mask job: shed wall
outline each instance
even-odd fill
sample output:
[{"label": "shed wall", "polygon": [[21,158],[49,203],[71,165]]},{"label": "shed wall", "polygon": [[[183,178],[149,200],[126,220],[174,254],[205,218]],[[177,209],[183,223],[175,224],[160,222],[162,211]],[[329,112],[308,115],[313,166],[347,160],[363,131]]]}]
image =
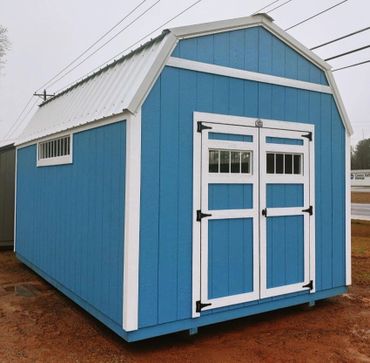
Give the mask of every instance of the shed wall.
[{"label": "shed wall", "polygon": [[76,133],[73,137],[73,164],[44,167],[36,167],[36,144],[17,150],[17,203],[16,252],[21,259],[37,268],[43,276],[44,275],[59,284],[61,288],[101,313],[117,324],[122,325],[124,207],[126,122],[120,122]]},{"label": "shed wall", "polygon": [[14,234],[14,203],[15,181],[15,147],[0,150],[0,246],[8,246],[13,244]]},{"label": "shed wall", "polygon": [[[142,109],[141,227],[140,238],[139,327],[146,327],[183,319],[191,318],[192,290],[192,194],[193,111],[196,111],[315,124],[315,173],[316,195],[315,215],[316,225],[316,288],[319,292],[345,285],[345,131],[332,95],[230,78],[166,67],[150,93]],[[283,296],[247,304],[249,306],[286,298]],[[233,307],[218,309],[224,311],[237,308]]]}]

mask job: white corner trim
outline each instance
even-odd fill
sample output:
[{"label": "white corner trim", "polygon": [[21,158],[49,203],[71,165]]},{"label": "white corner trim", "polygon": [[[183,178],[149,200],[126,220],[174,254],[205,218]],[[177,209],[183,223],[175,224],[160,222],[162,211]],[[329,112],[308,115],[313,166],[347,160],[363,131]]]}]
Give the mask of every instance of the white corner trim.
[{"label": "white corner trim", "polygon": [[224,76],[246,80],[248,80],[294,88],[332,94],[332,90],[329,86],[281,77],[260,73],[211,64],[195,61],[174,57],[170,57],[167,62],[167,66],[178,68],[201,72]]},{"label": "white corner trim", "polygon": [[346,202],[345,211],[345,218],[346,242],[345,246],[346,260],[346,284],[347,286],[352,284],[352,279],[351,256],[351,180],[350,176],[351,172],[351,139],[349,134],[347,132],[345,142],[345,182],[346,186],[345,195],[345,204]]},{"label": "white corner trim", "polygon": [[15,179],[14,198],[14,223],[13,230],[14,228],[13,237],[13,242],[14,244],[13,251],[16,252],[16,227],[17,217],[16,219],[17,213],[17,170],[18,160],[17,162],[18,156],[18,148],[15,148]]},{"label": "white corner trim", "polygon": [[133,96],[131,101],[128,107],[128,110],[134,113],[140,109],[146,97],[152,88],[155,82],[160,75],[166,63],[168,58],[177,44],[178,40],[171,32],[165,36],[163,40],[158,54],[153,64],[150,64],[149,68],[145,70],[146,74],[143,82]]},{"label": "white corner trim", "polygon": [[347,132],[350,136],[353,134],[353,129],[347,113],[342,99],[340,93],[333,75],[331,71],[329,70],[325,71],[330,86],[332,89],[333,96],[337,106],[343,123]]},{"label": "white corner trim", "polygon": [[126,125],[126,163],[125,186],[125,201],[124,242],[123,297],[123,319],[122,326],[125,331],[133,331],[138,329],[138,302],[139,280],[139,256],[140,222],[140,207],[141,161],[141,109],[138,113],[127,118]]}]

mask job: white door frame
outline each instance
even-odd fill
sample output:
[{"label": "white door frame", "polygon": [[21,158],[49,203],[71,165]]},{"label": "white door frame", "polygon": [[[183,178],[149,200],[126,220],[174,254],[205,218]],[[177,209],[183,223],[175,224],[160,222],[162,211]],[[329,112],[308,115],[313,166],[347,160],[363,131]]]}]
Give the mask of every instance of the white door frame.
[{"label": "white door frame", "polygon": [[[265,298],[285,294],[307,290],[311,291],[310,287],[303,287],[311,282],[310,271],[310,223],[313,218],[307,211],[312,205],[310,195],[310,186],[313,174],[310,171],[310,147],[313,143],[308,139],[312,137],[312,131],[307,131],[303,132],[268,128],[264,127],[260,129],[260,137],[259,141],[260,149],[260,206],[261,210],[267,210],[267,216],[261,216],[260,223],[260,271],[261,275],[260,286],[260,294],[261,298]],[[271,288],[267,288],[267,218],[276,216],[303,216],[304,220],[304,279],[302,282]],[[304,194],[303,206],[299,207],[277,208],[267,208],[266,193],[266,185],[269,184],[303,184],[304,188],[303,192]],[[302,175],[270,174],[266,174],[266,155],[268,152],[301,154],[303,157],[301,161],[303,165],[303,171]],[[297,139],[302,140],[303,145],[293,145],[266,143],[266,137],[272,137],[288,139]]]},{"label": "white door frame", "polygon": [[[311,178],[309,198],[309,203],[315,209],[314,198],[315,194],[314,157],[314,125],[308,124],[261,119],[243,117],[199,112],[194,112],[193,115],[193,240],[192,263],[192,318],[200,317],[200,313],[196,308],[196,302],[201,300],[201,224],[197,220],[197,210],[201,210],[201,169],[202,161],[200,157],[202,153],[202,137],[200,132],[198,132],[198,122],[203,122],[237,126],[247,126],[254,127],[258,124],[262,124],[264,128],[287,130],[311,133],[313,141],[309,143],[309,161],[311,173]],[[311,219],[309,232],[310,234],[310,242],[309,247],[310,259],[309,274],[310,278],[313,282],[313,289],[310,291],[315,293],[315,213]],[[258,215],[260,216],[260,208],[258,205]]]}]

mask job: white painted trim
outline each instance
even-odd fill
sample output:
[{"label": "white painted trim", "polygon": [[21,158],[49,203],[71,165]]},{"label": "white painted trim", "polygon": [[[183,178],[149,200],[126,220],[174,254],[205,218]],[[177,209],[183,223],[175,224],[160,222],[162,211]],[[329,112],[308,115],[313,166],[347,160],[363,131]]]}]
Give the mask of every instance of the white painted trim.
[{"label": "white painted trim", "polygon": [[193,214],[192,223],[193,227],[192,232],[193,247],[192,252],[192,317],[196,318],[200,316],[200,313],[196,311],[196,301],[200,301],[201,279],[201,274],[200,270],[201,264],[201,251],[200,253],[201,245],[200,241],[201,231],[201,223],[197,222],[197,213],[196,211],[201,209],[201,137],[201,133],[197,133],[197,122],[198,120],[195,112],[193,115]]},{"label": "white painted trim", "polygon": [[167,62],[167,66],[183,69],[206,73],[241,79],[288,87],[313,91],[332,94],[332,90],[329,86],[308,82],[270,75],[267,74],[249,71],[233,68],[212,64],[179,58],[174,57],[170,57]]},{"label": "white painted trim", "polygon": [[[235,116],[223,114],[208,113],[202,112],[194,112],[194,116],[197,120],[206,122],[229,125],[244,126],[249,126],[254,127],[257,119],[255,118],[239,116]],[[314,131],[314,125],[310,124],[306,124],[293,122],[289,122],[277,120],[267,119],[258,119],[263,122],[263,128],[279,129],[283,129],[289,131],[301,131],[305,133]]]},{"label": "white painted trim", "polygon": [[172,52],[176,46],[178,41],[174,34],[170,33],[164,37],[162,41],[161,48],[153,64],[149,64],[150,68],[146,70],[146,75],[143,82],[132,97],[130,104],[129,102],[128,110],[134,113],[141,107],[143,103],[150,91],[156,81],[160,75],[166,63]]},{"label": "white painted trim", "polygon": [[16,219],[17,213],[17,174],[18,176],[17,170],[18,160],[17,162],[18,156],[18,148],[15,148],[15,180],[14,199],[14,228],[13,226],[14,232],[13,231],[14,238],[13,236],[14,242],[13,251],[16,252],[16,229],[17,217]]},{"label": "white painted trim", "polygon": [[312,134],[312,140],[309,144],[309,170],[310,174],[309,191],[309,202],[308,204],[313,206],[313,217],[306,216],[310,219],[309,241],[310,241],[309,249],[310,257],[310,278],[313,282],[313,287],[310,291],[310,293],[316,293],[316,264],[315,266],[316,258],[316,207],[315,176],[316,172],[315,163],[315,137],[314,126],[311,130]]},{"label": "white painted trim", "polygon": [[126,167],[125,190],[125,215],[124,254],[123,299],[123,319],[122,326],[125,331],[133,331],[138,329],[138,314],[139,272],[139,254],[140,232],[140,196],[141,174],[141,109],[137,114],[129,117],[126,122]]},{"label": "white painted trim", "polygon": [[126,111],[119,114],[102,119],[96,120],[76,127],[68,128],[49,133],[41,137],[36,137],[30,141],[22,142],[22,140],[17,141],[15,145],[18,148],[22,148],[47,140],[51,138],[56,138],[65,135],[69,133],[78,133],[84,131],[111,124],[121,121],[123,121],[132,114]]},{"label": "white painted trim", "polygon": [[[57,165],[72,164],[73,162],[73,133],[64,133],[59,135],[57,136],[59,137],[53,137],[45,138],[41,141],[38,141],[36,145],[36,163],[37,167],[55,166]],[[46,142],[61,138],[61,137],[65,137],[67,136],[71,137],[70,138],[69,145],[70,149],[70,153],[67,155],[61,156],[42,159],[39,159],[39,154],[40,144]]]},{"label": "white painted trim", "polygon": [[346,256],[346,284],[347,286],[352,284],[352,278],[351,255],[351,181],[350,177],[351,171],[351,141],[350,136],[347,132],[345,142],[345,179],[346,187],[345,194],[345,201],[346,205],[345,209],[346,217],[345,215],[346,222],[345,220],[346,236],[346,246],[345,250]]},{"label": "white painted trim", "polygon": [[327,69],[326,73],[325,71],[329,84],[333,91],[333,96],[343,123],[348,134],[351,135],[353,134],[353,129],[347,113],[342,99],[340,93],[333,75],[331,71]]}]

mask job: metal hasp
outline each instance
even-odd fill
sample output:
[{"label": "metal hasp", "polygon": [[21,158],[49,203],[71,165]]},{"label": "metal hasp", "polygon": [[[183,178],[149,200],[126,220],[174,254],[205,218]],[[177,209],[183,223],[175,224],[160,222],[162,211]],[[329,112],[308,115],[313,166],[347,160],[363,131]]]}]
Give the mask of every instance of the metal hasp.
[{"label": "metal hasp", "polygon": [[313,215],[313,209],[312,204],[309,208],[302,210],[302,212],[309,213],[311,215]]},{"label": "metal hasp", "polygon": [[210,303],[201,303],[201,301],[199,300],[197,301],[196,302],[196,312],[201,312],[201,310],[205,307],[213,305]]},{"label": "metal hasp", "polygon": [[311,281],[307,284],[302,286],[304,288],[309,288],[311,291],[313,288],[313,280],[309,280]]},{"label": "metal hasp", "polygon": [[312,132],[310,132],[307,134],[302,135],[302,137],[306,138],[310,141],[312,141]]},{"label": "metal hasp", "polygon": [[206,214],[201,212],[201,210],[197,210],[197,216],[196,220],[199,222],[200,222],[202,218],[207,217],[213,216],[210,214]]},{"label": "metal hasp", "polygon": [[203,122],[198,121],[197,124],[197,132],[201,133],[203,130],[208,129],[212,129],[212,127],[206,126],[201,123]]},{"label": "metal hasp", "polygon": [[267,208],[264,208],[262,211],[262,215],[266,217],[267,217]]}]

